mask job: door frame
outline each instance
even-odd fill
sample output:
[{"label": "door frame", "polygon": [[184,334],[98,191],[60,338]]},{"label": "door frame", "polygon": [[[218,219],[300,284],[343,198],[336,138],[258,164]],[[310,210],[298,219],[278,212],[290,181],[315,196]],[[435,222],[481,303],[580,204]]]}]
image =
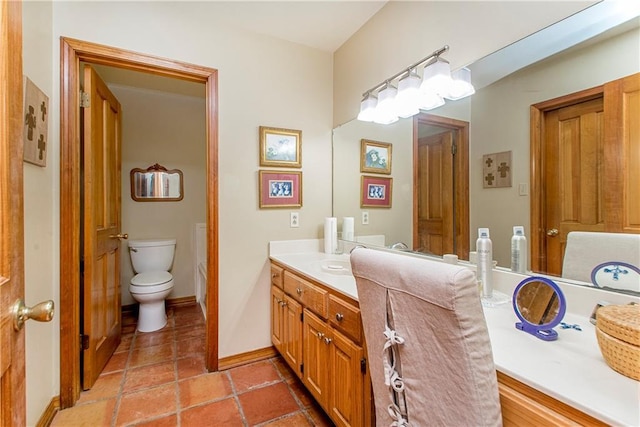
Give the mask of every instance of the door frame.
[{"label": "door frame", "polygon": [[470,243],[469,222],[469,122],[439,116],[427,113],[420,113],[414,116],[413,125],[413,227],[412,231],[414,246],[417,239],[418,217],[418,198],[417,191],[419,178],[418,173],[418,128],[420,124],[432,125],[448,129],[457,133],[456,143],[457,149],[454,159],[455,175],[454,192],[455,196],[454,209],[454,221],[457,243],[456,253],[460,259],[468,259]]},{"label": "door frame", "polygon": [[60,193],[60,400],[62,409],[73,406],[81,393],[80,340],[80,221],[82,213],[80,203],[81,178],[79,93],[80,89],[80,62],[99,64],[206,84],[206,114],[207,178],[206,189],[207,281],[205,363],[207,370],[218,371],[218,297],[219,293],[218,274],[218,106],[217,92],[218,70],[210,68],[65,37],[61,37],[60,44]]},{"label": "door frame", "polygon": [[547,272],[546,228],[546,215],[545,204],[546,192],[544,168],[544,152],[544,121],[546,112],[601,97],[604,93],[604,85],[595,87],[531,105],[530,110],[530,178],[531,188],[530,211],[530,224],[531,252],[530,256],[531,268],[532,272]]}]

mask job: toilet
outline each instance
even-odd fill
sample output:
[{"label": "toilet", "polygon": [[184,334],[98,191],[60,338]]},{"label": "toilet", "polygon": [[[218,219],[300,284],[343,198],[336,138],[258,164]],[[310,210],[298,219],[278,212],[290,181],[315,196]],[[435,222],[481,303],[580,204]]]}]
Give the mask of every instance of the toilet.
[{"label": "toilet", "polygon": [[167,318],[165,310],[165,299],[172,291],[174,283],[172,274],[168,272],[172,267],[175,251],[176,239],[146,239],[144,240],[129,240],[128,245],[133,268],[136,274],[131,280],[129,290],[132,296],[139,304],[139,315],[136,329],[141,332],[152,332],[163,328],[167,323]]}]

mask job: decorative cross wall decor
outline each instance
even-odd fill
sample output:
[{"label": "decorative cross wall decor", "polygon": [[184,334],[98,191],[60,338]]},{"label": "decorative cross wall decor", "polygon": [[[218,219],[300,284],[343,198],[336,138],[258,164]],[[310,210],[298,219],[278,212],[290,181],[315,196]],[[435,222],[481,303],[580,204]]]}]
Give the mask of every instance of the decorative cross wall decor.
[{"label": "decorative cross wall decor", "polygon": [[46,167],[46,158],[48,139],[48,106],[49,98],[29,79],[25,76],[24,129],[24,156],[22,160],[42,167]]},{"label": "decorative cross wall decor", "polygon": [[483,155],[483,188],[491,188],[510,187],[512,186],[511,151],[510,151],[496,153]]}]

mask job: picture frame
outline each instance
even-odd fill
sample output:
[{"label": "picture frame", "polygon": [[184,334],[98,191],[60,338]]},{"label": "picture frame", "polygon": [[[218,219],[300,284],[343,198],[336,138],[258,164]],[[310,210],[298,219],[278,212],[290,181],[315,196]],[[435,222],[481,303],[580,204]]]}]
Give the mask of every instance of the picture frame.
[{"label": "picture frame", "polygon": [[274,170],[259,170],[259,209],[302,207],[302,171],[294,171],[286,172]]},{"label": "picture frame", "polygon": [[42,167],[46,167],[47,156],[48,136],[49,97],[25,75],[24,110],[23,114],[24,120],[23,144],[24,149],[23,156],[23,161]]},{"label": "picture frame", "polygon": [[392,144],[383,142],[361,139],[361,151],[360,172],[366,173],[391,174],[392,148]]},{"label": "picture frame", "polygon": [[260,166],[301,168],[301,148],[302,130],[297,130],[259,126],[260,153]]},{"label": "picture frame", "polygon": [[382,208],[391,208],[392,202],[392,190],[393,178],[389,177],[384,177],[361,175],[361,207]]}]

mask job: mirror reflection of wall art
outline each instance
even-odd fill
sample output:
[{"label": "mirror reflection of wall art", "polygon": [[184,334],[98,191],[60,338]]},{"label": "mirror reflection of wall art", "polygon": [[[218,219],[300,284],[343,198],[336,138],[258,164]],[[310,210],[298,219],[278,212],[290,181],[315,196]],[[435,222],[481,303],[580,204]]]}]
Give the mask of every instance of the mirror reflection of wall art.
[{"label": "mirror reflection of wall art", "polygon": [[392,178],[387,177],[363,176],[361,178],[361,207],[372,207],[389,208],[391,207],[392,193]]},{"label": "mirror reflection of wall art", "polygon": [[512,187],[512,172],[511,151],[509,151],[483,155],[483,188],[491,188]]},{"label": "mirror reflection of wall art", "polygon": [[169,170],[157,163],[146,169],[135,168],[131,170],[130,174],[131,188],[131,196],[133,200],[140,202],[173,201],[178,201],[182,200],[184,195],[183,186],[183,176],[181,171],[177,169]]},{"label": "mirror reflection of wall art", "polygon": [[301,142],[302,132],[299,130],[283,129],[260,126],[259,130],[260,138],[260,166],[292,167],[297,168],[301,168]]},{"label": "mirror reflection of wall art", "polygon": [[272,208],[281,208],[302,207],[302,172],[287,172],[259,170],[259,209]]},{"label": "mirror reflection of wall art", "polygon": [[23,160],[42,167],[46,167],[46,150],[48,142],[47,136],[48,124],[48,109],[49,99],[29,78],[25,77],[24,144],[24,153]]},{"label": "mirror reflection of wall art", "polygon": [[360,171],[364,173],[368,173],[391,174],[391,165],[392,145],[393,144],[362,139],[361,142],[361,154]]}]

